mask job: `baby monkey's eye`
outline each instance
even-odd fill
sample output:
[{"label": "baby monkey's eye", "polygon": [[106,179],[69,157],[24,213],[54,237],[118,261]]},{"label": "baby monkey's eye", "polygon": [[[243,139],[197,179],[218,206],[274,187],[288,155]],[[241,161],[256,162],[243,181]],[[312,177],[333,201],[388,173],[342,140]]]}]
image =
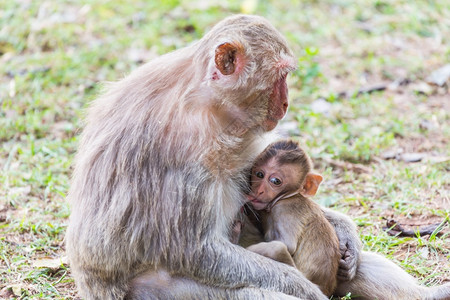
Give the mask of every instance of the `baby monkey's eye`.
[{"label": "baby monkey's eye", "polygon": [[256,171],[258,172],[255,172],[256,177],[261,178],[261,179],[264,178],[264,173],[260,171]]},{"label": "baby monkey's eye", "polygon": [[282,182],[279,178],[273,177],[271,179],[270,177],[270,182],[275,185],[277,186],[281,185]]}]

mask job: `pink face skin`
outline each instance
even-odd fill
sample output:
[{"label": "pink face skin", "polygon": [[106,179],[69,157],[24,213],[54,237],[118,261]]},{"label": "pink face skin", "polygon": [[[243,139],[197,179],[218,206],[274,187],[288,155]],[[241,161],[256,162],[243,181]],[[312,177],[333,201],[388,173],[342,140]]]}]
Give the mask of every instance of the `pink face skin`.
[{"label": "pink face skin", "polygon": [[293,165],[286,165],[280,166],[276,160],[273,158],[263,164],[252,167],[251,182],[251,191],[247,198],[255,210],[261,210],[266,209],[269,204],[278,196],[283,193],[287,193],[295,191],[299,185],[299,171],[297,166]]},{"label": "pink face skin", "polygon": [[278,121],[282,119],[285,115],[287,111],[288,105],[288,90],[286,80],[286,76],[284,76],[276,82],[275,82],[269,103],[268,111],[268,115],[263,125],[264,129],[267,131],[274,129],[278,123]]}]

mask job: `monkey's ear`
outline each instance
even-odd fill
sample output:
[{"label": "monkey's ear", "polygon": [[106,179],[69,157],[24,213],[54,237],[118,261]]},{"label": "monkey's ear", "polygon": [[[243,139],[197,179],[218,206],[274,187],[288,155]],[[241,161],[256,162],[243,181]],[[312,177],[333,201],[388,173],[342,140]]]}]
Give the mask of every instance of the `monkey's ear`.
[{"label": "monkey's ear", "polygon": [[323,178],[321,175],[313,173],[308,173],[306,176],[303,187],[302,186],[301,194],[304,196],[314,196],[316,193],[321,182],[322,182]]},{"label": "monkey's ear", "polygon": [[230,75],[234,73],[240,69],[243,62],[243,48],[241,44],[237,43],[231,43],[227,42],[218,46],[215,51],[215,64],[217,69],[224,75]]}]

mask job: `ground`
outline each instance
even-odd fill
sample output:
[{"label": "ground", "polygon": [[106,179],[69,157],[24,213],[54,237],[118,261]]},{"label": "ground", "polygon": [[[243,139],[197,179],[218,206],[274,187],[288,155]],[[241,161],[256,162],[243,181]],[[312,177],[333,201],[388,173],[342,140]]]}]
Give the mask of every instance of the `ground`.
[{"label": "ground", "polygon": [[[290,106],[288,115],[278,128],[283,133],[288,133],[303,144],[314,159],[316,170],[324,175],[325,180],[315,200],[350,215],[357,224],[365,250],[379,252],[396,262],[426,286],[450,281],[449,213],[450,209],[449,117],[450,107],[449,79],[444,76],[442,85],[438,85],[429,75],[450,62],[450,8],[447,1],[359,1],[349,0],[327,1],[144,1],[125,2],[91,1],[2,1],[0,10],[0,297],[67,299],[77,297],[64,252],[64,236],[70,210],[65,198],[70,182],[71,169],[87,104],[99,94],[105,81],[118,80],[145,61],[199,39],[214,23],[233,13],[252,13],[265,16],[285,35],[299,61],[299,69],[289,78]],[[397,237],[388,235],[383,228],[391,218],[406,228],[415,230],[426,225],[441,224],[440,229],[427,236]]]}]

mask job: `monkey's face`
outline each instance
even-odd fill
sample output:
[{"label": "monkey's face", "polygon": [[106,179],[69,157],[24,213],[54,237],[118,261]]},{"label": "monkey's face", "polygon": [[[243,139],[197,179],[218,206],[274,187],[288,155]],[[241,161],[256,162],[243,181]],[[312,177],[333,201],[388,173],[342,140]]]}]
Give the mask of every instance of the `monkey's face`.
[{"label": "monkey's face", "polygon": [[288,105],[288,90],[286,80],[286,74],[279,79],[275,83],[273,87],[271,95],[269,99],[268,106],[268,110],[266,119],[263,124],[263,128],[267,131],[269,131],[275,128],[279,120],[281,120],[285,115],[287,111]]},{"label": "monkey's face", "polygon": [[215,27],[210,34],[218,36],[223,42],[215,46],[214,58],[209,64],[208,78],[209,84],[216,92],[222,102],[228,102],[239,107],[241,116],[239,121],[248,128],[259,127],[267,131],[274,129],[279,121],[285,116],[288,106],[288,91],[286,80],[288,73],[296,69],[296,62],[283,36],[265,19],[253,16],[237,16],[225,20],[222,24]]},{"label": "monkey's face", "polygon": [[259,162],[252,168],[251,179],[250,186],[251,184],[251,190],[247,198],[255,210],[263,210],[275,199],[286,194],[294,192],[299,189],[301,173],[298,166],[290,164],[280,165],[275,158],[272,158],[265,162]]}]

